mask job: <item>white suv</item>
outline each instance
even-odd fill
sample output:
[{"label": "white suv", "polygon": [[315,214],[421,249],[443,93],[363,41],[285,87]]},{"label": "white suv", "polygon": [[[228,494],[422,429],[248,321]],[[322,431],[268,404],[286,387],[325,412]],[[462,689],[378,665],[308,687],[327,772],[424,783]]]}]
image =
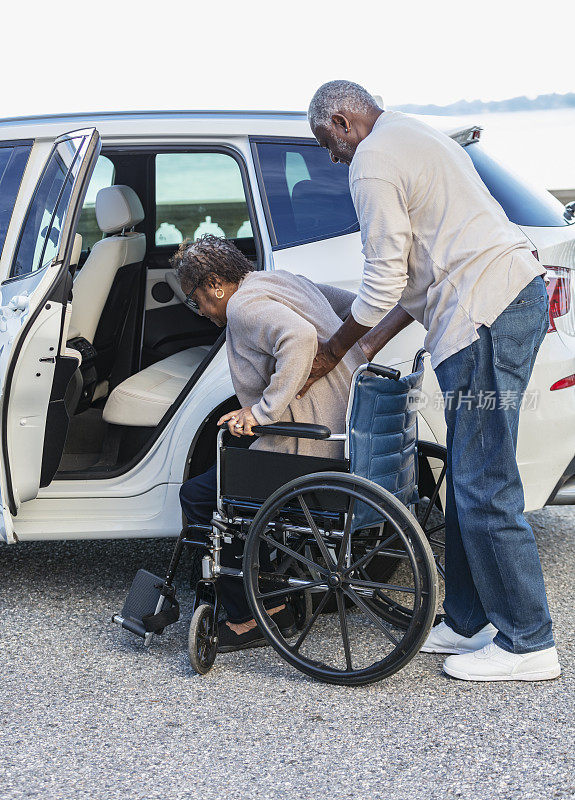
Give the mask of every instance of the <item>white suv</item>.
[{"label": "white suv", "polygon": [[[358,226],[348,187],[346,166],[334,166],[312,137],[304,113],[154,112],[104,114],[0,120],[0,275],[1,483],[4,540],[173,536],[180,531],[182,519],[177,493],[183,480],[208,468],[215,459],[216,421],[222,412],[236,406],[220,330],[184,306],[169,260],[180,240],[211,232],[231,238],[259,269],[285,269],[354,290],[361,279],[362,259]],[[549,193],[529,188],[490,158],[479,142],[478,127],[449,132],[467,150],[484,181],[514,223],[519,224],[549,269],[551,305],[550,331],[539,352],[520,425],[518,456],[529,511],[551,502],[575,502],[575,227],[568,212]],[[420,410],[420,438],[444,443],[445,429],[439,386],[428,363],[424,388],[428,403]],[[425,334],[421,326],[412,324],[379,354],[377,361],[408,371]]]}]

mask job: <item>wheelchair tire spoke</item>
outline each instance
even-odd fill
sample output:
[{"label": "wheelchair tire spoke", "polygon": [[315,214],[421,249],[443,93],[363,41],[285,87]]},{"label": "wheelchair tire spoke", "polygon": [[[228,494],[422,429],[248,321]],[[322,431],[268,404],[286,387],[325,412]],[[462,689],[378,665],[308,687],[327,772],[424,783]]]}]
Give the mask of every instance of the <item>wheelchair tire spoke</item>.
[{"label": "wheelchair tire spoke", "polygon": [[349,671],[353,671],[353,667],[350,648],[349,637],[344,601],[342,597],[341,591],[336,591],[336,595],[343,646],[346,660],[346,666]]},{"label": "wheelchair tire spoke", "polygon": [[394,532],[393,534],[357,561],[344,570],[344,575],[346,575],[355,569],[357,569],[372,559],[375,555],[383,550],[393,541],[397,538],[397,533]]},{"label": "wheelchair tire spoke", "polygon": [[292,650],[297,652],[310,631],[313,625],[323,610],[329,599],[333,593],[333,589],[329,589],[325,594],[303,630],[295,644],[291,648]]},{"label": "wheelchair tire spoke", "polygon": [[445,569],[441,563],[440,562],[438,558],[435,559],[435,560],[437,572],[444,581],[445,579]]},{"label": "wheelchair tire spoke", "polygon": [[328,567],[332,566],[335,563],[332,555],[327,548],[319,530],[302,495],[298,495],[298,500],[305,516],[308,524],[318,545],[320,551]]},{"label": "wheelchair tire spoke", "polygon": [[287,554],[295,560],[307,565],[311,570],[315,570],[323,575],[329,575],[329,570],[312,561],[304,556],[296,552],[292,549],[265,534],[261,534],[260,539],[274,548],[278,548]]},{"label": "wheelchair tire spoke", "polygon": [[415,594],[416,590],[412,587],[396,585],[367,580],[356,579],[351,577],[346,577],[346,583],[353,584],[354,587],[365,588],[376,590],[380,589],[390,591],[397,591],[411,594]]},{"label": "wheelchair tire spoke", "polygon": [[442,541],[437,539],[433,538],[431,536],[427,538],[430,544],[438,546],[444,549],[445,547],[445,542]]},{"label": "wheelchair tire spoke", "polygon": [[[374,591],[375,598],[385,604],[392,609],[399,609],[401,608],[400,604],[395,601],[391,598],[383,593],[380,587]],[[360,568],[360,572],[366,580],[371,580],[370,576],[367,573],[364,568]]]},{"label": "wheelchair tire spoke", "polygon": [[386,549],[381,551],[376,554],[383,556],[391,558],[404,559],[404,560],[409,558],[408,554],[404,551],[392,550]]},{"label": "wheelchair tire spoke", "polygon": [[[280,574],[284,574],[294,565],[295,566],[293,557],[285,556],[278,565],[276,572]],[[294,549],[294,552],[301,554],[301,550],[305,545],[305,538],[302,537],[299,542]]]},{"label": "wheelchair tire spoke", "polygon": [[325,581],[321,580],[315,581],[300,585],[291,587],[287,587],[282,589],[267,593],[262,593],[256,592],[255,596],[259,599],[263,600],[275,597],[278,597],[304,591],[313,587],[325,585]]},{"label": "wheelchair tire spoke", "polygon": [[349,505],[341,544],[337,562],[337,568],[338,572],[342,568],[348,551],[351,532],[352,519],[355,505],[355,498],[352,498]]},{"label": "wheelchair tire spoke", "polygon": [[349,587],[344,587],[343,592],[355,602],[358,607],[362,609],[367,616],[377,625],[384,634],[396,647],[399,645],[399,641],[394,637],[383,623],[382,621],[356,593]]}]

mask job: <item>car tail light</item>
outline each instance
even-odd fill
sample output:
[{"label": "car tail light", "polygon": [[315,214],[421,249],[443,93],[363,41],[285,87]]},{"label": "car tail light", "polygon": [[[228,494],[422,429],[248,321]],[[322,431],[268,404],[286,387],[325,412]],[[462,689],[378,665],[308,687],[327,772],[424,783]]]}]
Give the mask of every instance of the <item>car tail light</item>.
[{"label": "car tail light", "polygon": [[575,373],[569,376],[561,379],[556,382],[550,387],[550,391],[552,391],[560,389],[567,388],[575,386]]},{"label": "car tail light", "polygon": [[547,287],[549,299],[549,313],[550,323],[547,333],[556,331],[555,320],[559,317],[566,315],[570,311],[571,305],[571,270],[558,267],[546,267],[549,280]]}]

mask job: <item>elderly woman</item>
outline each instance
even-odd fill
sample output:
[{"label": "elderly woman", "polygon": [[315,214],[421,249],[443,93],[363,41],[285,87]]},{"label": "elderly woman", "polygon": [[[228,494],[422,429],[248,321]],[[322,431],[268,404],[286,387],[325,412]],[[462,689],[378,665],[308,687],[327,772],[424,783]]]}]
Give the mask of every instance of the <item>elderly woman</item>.
[{"label": "elderly woman", "polygon": [[[349,312],[354,295],[343,290],[317,285],[305,278],[284,271],[258,272],[232,242],[206,234],[196,242],[184,242],[174,256],[173,263],[190,306],[223,328],[227,323],[226,346],[233,386],[242,407],[223,416],[217,424],[227,423],[233,436],[253,436],[252,427],[283,421],[325,424],[337,433],[345,429],[345,416],[352,373],[366,359],[359,345],[353,347],[335,369],[315,383],[304,397],[299,398],[298,393],[308,377],[317,349],[318,339],[327,339],[337,330]],[[262,645],[266,643],[252,617],[240,580],[219,577],[219,588],[228,619],[226,626],[220,626],[218,649],[224,652]],[[210,470],[183,483],[180,494],[183,511],[190,523],[209,523],[216,504],[216,466]],[[342,452],[342,443],[278,437],[263,437],[254,441],[252,448],[337,458]],[[268,610],[286,636],[290,634],[294,621],[288,608],[282,605]],[[242,550],[236,552],[236,540],[222,550],[222,564],[236,567]]]}]

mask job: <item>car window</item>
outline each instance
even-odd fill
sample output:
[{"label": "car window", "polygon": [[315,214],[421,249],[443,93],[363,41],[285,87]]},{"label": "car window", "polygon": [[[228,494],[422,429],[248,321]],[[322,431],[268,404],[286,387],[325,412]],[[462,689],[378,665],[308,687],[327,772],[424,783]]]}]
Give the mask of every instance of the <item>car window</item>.
[{"label": "car window", "polygon": [[97,161],[89,184],[79,220],[77,231],[82,237],[82,249],[87,250],[92,248],[96,242],[102,238],[102,233],[96,221],[95,206],[96,197],[100,189],[108,187],[114,184],[115,168],[111,160],[105,156],[100,155]]},{"label": "car window", "polygon": [[187,238],[196,239],[206,233],[233,239],[240,239],[253,237],[240,168],[234,158],[223,153],[188,152],[184,153],[163,153],[156,156],[155,174],[156,192],[156,223],[155,246],[177,245]]},{"label": "car window", "polygon": [[510,221],[519,225],[541,227],[556,227],[568,224],[564,216],[564,206],[546,190],[533,186],[503,166],[486,152],[479,143],[467,145],[466,150],[480,176],[494,198],[499,202]]},{"label": "car window", "polygon": [[58,253],[61,232],[75,180],[82,163],[81,153],[85,152],[86,136],[70,136],[57,144],[54,148],[39,180],[28,209],[12,264],[11,277],[19,276],[34,272],[48,265]]},{"label": "car window", "polygon": [[2,252],[10,221],[22,178],[32,146],[32,142],[20,143],[0,143],[0,256]]},{"label": "car window", "polygon": [[273,246],[279,248],[332,237],[360,230],[349,190],[347,165],[332,163],[327,150],[321,148],[313,141],[291,140],[269,141],[253,140],[261,190],[267,202],[266,214]]}]

